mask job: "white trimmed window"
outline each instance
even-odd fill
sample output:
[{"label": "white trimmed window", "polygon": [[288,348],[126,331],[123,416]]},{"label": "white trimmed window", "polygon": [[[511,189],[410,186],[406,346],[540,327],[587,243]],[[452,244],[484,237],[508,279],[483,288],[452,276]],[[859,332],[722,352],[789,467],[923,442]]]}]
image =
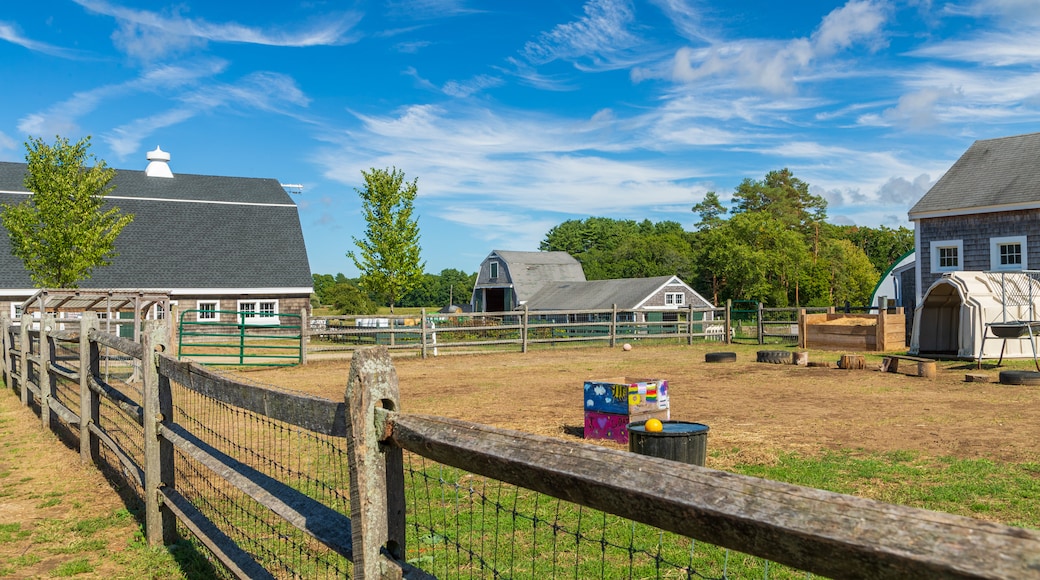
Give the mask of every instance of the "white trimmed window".
[{"label": "white trimmed window", "polygon": [[674,305],[678,306],[684,304],[685,295],[681,292],[665,292],[665,301],[666,305]]},{"label": "white trimmed window", "polygon": [[205,301],[201,300],[197,302],[196,307],[197,312],[196,315],[198,321],[219,321],[220,317],[218,310],[219,310],[219,301],[214,300]]},{"label": "white trimmed window", "polygon": [[931,257],[931,272],[945,272],[963,270],[963,244],[962,240],[949,240],[945,241],[934,241],[930,243]]},{"label": "white trimmed window", "polygon": [[497,279],[499,276],[499,263],[496,261],[491,261],[489,264],[489,279]]},{"label": "white trimmed window", "polygon": [[277,300],[246,300],[238,302],[238,311],[242,313],[244,322],[248,324],[278,324],[278,304]]},{"label": "white trimmed window", "polygon": [[990,238],[990,270],[1027,270],[1027,240],[1026,236]]}]

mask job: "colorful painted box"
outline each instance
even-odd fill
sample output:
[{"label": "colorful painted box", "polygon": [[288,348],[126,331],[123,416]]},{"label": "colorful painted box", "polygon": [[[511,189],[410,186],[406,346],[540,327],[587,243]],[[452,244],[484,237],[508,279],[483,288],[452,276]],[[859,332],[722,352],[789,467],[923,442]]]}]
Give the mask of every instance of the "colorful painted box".
[{"label": "colorful painted box", "polygon": [[659,379],[627,379],[588,381],[584,382],[584,410],[627,415],[641,414],[669,409],[668,388],[667,381]]},{"label": "colorful painted box", "polygon": [[627,445],[628,439],[627,424],[633,422],[643,421],[653,418],[669,420],[670,416],[667,381],[658,379],[630,379],[626,378],[584,382],[585,427],[584,439],[608,439]]},{"label": "colorful painted box", "polygon": [[623,444],[628,444],[628,416],[624,415],[591,411],[586,411],[584,419],[584,439],[608,439]]}]

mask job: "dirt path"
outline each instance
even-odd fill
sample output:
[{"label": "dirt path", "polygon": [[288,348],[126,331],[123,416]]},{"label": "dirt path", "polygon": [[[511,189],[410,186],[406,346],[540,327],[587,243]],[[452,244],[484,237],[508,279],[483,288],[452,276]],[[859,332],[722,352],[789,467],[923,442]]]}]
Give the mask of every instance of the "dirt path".
[{"label": "dirt path", "polygon": [[[402,411],[446,416],[552,436],[577,439],[583,426],[582,386],[585,380],[618,377],[662,378],[669,381],[672,419],[702,422],[710,426],[708,467],[724,468],[733,461],[765,461],[783,451],[814,453],[830,449],[875,452],[910,450],[929,455],[1017,462],[1040,461],[1040,387],[964,382],[966,372],[975,372],[962,362],[941,362],[936,380],[878,371],[878,358],[868,363],[869,370],[849,370],[755,363],[755,349],[739,346],[737,363],[705,363],[705,346],[640,347],[629,352],[601,347],[556,349],[524,354],[515,353],[394,359],[400,381]],[[253,380],[281,385],[336,399],[342,397],[349,367],[349,361],[321,361],[300,369],[265,370],[246,374]],[[836,361],[837,353],[811,352],[810,361]],[[996,369],[983,372],[997,379]]]}]

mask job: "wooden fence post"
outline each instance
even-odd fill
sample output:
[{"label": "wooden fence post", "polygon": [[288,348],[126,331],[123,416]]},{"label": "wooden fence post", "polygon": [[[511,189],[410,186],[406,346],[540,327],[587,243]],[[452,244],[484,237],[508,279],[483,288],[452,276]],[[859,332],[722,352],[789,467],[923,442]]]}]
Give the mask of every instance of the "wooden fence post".
[{"label": "wooden fence post", "polygon": [[807,322],[806,315],[807,317],[806,309],[802,308],[798,310],[798,324],[799,348],[805,349],[808,348],[807,343]]},{"label": "wooden fence post", "polygon": [[78,345],[79,351],[80,425],[80,448],[81,460],[85,463],[94,463],[99,455],[99,438],[90,431],[90,427],[98,423],[100,415],[100,396],[90,388],[90,379],[100,374],[99,350],[96,342],[90,341],[89,335],[92,330],[98,329],[98,321],[96,313],[89,311],[83,313],[80,322],[80,332]]},{"label": "wooden fence post", "polygon": [[33,320],[32,316],[23,312],[21,317],[20,334],[20,343],[21,357],[19,385],[22,405],[27,406],[29,402],[28,397],[29,359],[32,349],[31,342],[29,336],[29,329]]},{"label": "wooden fence post", "polygon": [[10,352],[11,348],[10,331],[11,323],[10,319],[5,312],[0,315],[0,328],[3,334],[0,338],[0,351],[3,355],[2,372],[2,377],[5,385],[9,388],[13,388],[13,384],[11,374],[11,357]]},{"label": "wooden fence post", "polygon": [[527,306],[525,303],[522,313],[522,327],[521,331],[522,335],[521,339],[522,353],[527,353],[528,349],[529,319],[529,311]]},{"label": "wooden fence post", "polygon": [[156,355],[156,346],[164,347],[163,335],[168,332],[165,326],[157,325],[149,328],[140,335],[142,350],[141,368],[143,400],[144,456],[145,470],[144,499],[146,508],[145,529],[148,543],[152,546],[172,544],[176,540],[175,515],[160,502],[159,488],[171,482],[173,471],[173,444],[159,436],[159,423],[172,421],[172,401],[168,379],[163,390],[160,385]]},{"label": "wooden fence post", "polygon": [[420,324],[421,333],[420,336],[420,343],[421,359],[427,359],[427,348],[428,331],[426,309],[422,308],[420,312],[421,319]]},{"label": "wooden fence post", "polygon": [[54,393],[51,374],[49,368],[52,356],[49,334],[54,327],[53,317],[46,313],[42,313],[40,322],[39,337],[39,351],[37,371],[37,386],[39,391],[40,419],[43,427],[49,429],[51,418],[50,400]]},{"label": "wooden fence post", "polygon": [[731,315],[732,305],[732,299],[727,299],[724,316],[724,334],[725,336],[724,340],[726,344],[730,344],[732,339],[731,340],[732,319]]},{"label": "wooden fence post", "polygon": [[609,346],[612,348],[616,346],[617,330],[617,305],[615,302],[612,306],[611,320],[609,326]]},{"label": "wooden fence post", "polygon": [[765,327],[763,317],[764,313],[763,304],[762,302],[758,302],[757,307],[757,324],[758,344],[760,345],[764,344],[764,329]]},{"label": "wooden fence post", "polygon": [[687,322],[687,345],[693,345],[694,323],[693,319],[694,315],[694,306],[691,302],[688,307]]},{"label": "wooden fence post", "polygon": [[387,436],[387,412],[397,412],[399,402],[398,379],[386,347],[380,346],[357,350],[352,358],[345,399],[348,409],[347,442],[350,483],[351,525],[354,575],[361,580],[381,578],[389,574],[390,562],[381,557],[381,549],[400,562],[405,554],[405,515],[403,455],[400,447],[380,444]]}]

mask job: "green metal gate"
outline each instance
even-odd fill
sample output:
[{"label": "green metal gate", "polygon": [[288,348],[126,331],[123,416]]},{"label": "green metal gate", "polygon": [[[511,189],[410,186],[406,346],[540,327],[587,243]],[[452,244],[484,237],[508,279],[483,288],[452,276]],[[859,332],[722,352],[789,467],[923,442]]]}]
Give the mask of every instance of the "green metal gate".
[{"label": "green metal gate", "polygon": [[247,311],[186,310],[181,312],[178,327],[178,358],[187,358],[203,364],[237,366],[287,366],[302,364],[303,346],[302,316],[295,314],[270,314]]},{"label": "green metal gate", "polygon": [[734,341],[753,341],[758,344],[759,337],[758,330],[759,302],[752,300],[732,300],[731,321]]}]

